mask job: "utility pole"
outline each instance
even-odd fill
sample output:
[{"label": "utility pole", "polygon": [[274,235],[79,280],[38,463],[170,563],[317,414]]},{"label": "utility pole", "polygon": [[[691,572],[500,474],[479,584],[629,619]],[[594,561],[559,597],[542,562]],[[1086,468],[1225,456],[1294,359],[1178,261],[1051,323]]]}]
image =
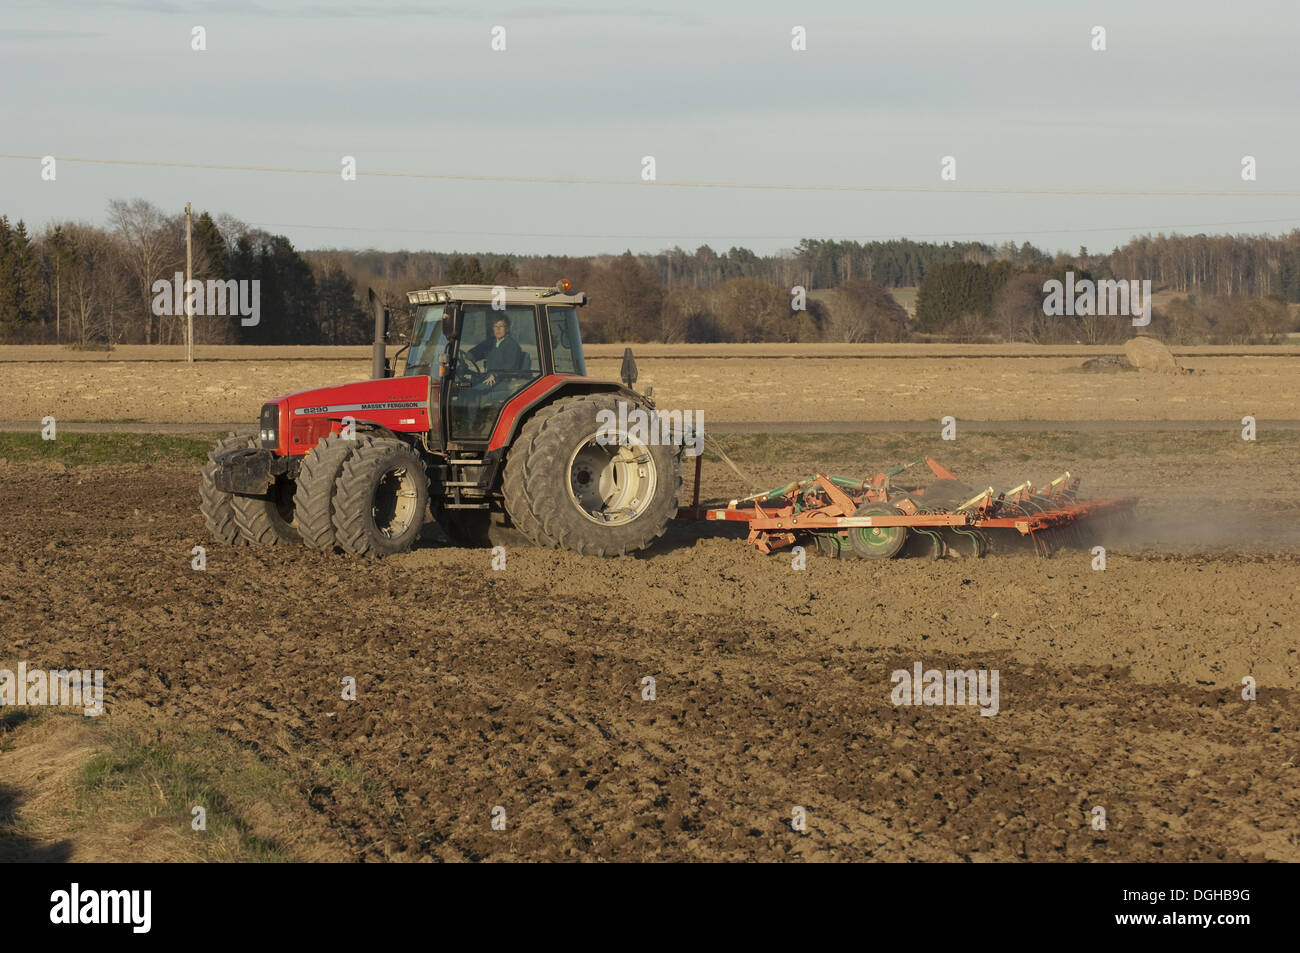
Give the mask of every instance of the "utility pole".
[{"label": "utility pole", "polygon": [[189,292],[189,283],[192,279],[191,213],[191,204],[187,202],[186,209],[186,279],[184,300],[187,322],[186,351],[186,359],[188,363],[193,363],[194,359],[193,325],[193,315],[191,299]]}]

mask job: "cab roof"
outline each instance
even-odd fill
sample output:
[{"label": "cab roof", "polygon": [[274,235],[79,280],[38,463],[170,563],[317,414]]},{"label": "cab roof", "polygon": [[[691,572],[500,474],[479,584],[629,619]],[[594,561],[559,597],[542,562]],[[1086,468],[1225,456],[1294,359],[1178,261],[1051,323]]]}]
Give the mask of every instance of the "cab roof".
[{"label": "cab roof", "polygon": [[427,289],[408,292],[408,303],[415,305],[460,302],[493,303],[494,293],[498,288],[504,291],[506,305],[531,305],[541,302],[552,304],[584,305],[587,301],[586,294],[579,292],[562,292],[557,287],[527,286],[507,286],[462,284],[457,285],[434,286]]}]

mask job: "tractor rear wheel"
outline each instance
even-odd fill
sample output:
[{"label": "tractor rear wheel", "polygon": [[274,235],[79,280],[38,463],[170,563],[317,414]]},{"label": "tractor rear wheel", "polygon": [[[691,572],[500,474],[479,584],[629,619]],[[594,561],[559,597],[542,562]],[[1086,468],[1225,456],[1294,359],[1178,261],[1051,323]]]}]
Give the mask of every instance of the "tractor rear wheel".
[{"label": "tractor rear wheel", "polygon": [[249,541],[242,536],[236,523],[232,503],[232,494],[220,491],[214,486],[214,474],[216,470],[215,457],[228,450],[254,446],[256,438],[251,436],[237,436],[232,434],[217,443],[208,456],[208,462],[203,466],[200,493],[201,498],[200,509],[208,529],[218,541],[231,545],[247,545]]},{"label": "tractor rear wheel", "polygon": [[423,460],[411,446],[395,438],[376,438],[359,442],[344,463],[336,482],[332,517],[335,543],[346,552],[376,558],[408,551],[421,532],[429,499],[429,480]]},{"label": "tractor rear wheel", "polygon": [[345,462],[364,437],[349,441],[336,433],[320,439],[315,447],[305,455],[301,464],[294,497],[294,507],[301,541],[310,549],[331,553],[335,544],[333,513],[336,486]]},{"label": "tractor rear wheel", "polygon": [[254,545],[266,545],[289,544],[299,542],[300,538],[295,521],[294,507],[295,481],[285,476],[279,476],[265,494],[252,496],[239,494],[231,494],[231,506],[236,524],[242,537]]},{"label": "tractor rear wheel", "polygon": [[639,436],[602,423],[597,415],[604,410],[618,420],[618,404],[627,400],[610,394],[594,394],[560,399],[536,413],[522,428],[508,456],[503,481],[506,509],[516,526],[538,545],[571,550],[585,555],[616,556],[643,549],[663,534],[676,513],[681,485],[681,446],[642,442]]}]

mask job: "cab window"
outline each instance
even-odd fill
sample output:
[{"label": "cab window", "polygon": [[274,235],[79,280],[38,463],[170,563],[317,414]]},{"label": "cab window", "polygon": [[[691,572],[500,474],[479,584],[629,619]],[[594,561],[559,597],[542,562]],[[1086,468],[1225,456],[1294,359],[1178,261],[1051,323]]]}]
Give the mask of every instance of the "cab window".
[{"label": "cab window", "polygon": [[451,438],[455,440],[485,440],[489,437],[504,404],[541,375],[534,307],[528,306],[511,306],[497,311],[489,305],[466,304],[462,309],[463,319],[461,336],[450,388]]},{"label": "cab window", "polygon": [[547,307],[554,369],[556,373],[573,374],[586,377],[586,371],[580,335],[576,308],[571,306]]}]

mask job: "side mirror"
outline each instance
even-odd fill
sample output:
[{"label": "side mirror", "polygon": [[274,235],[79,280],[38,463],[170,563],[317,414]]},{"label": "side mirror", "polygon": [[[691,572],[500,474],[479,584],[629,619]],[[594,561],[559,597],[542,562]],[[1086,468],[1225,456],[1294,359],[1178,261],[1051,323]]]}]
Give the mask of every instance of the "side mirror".
[{"label": "side mirror", "polygon": [[638,377],[638,372],[634,356],[630,347],[624,349],[625,351],[621,367],[621,379],[625,386],[630,390]]},{"label": "side mirror", "polygon": [[444,316],[442,320],[441,330],[444,337],[450,340],[458,337],[461,325],[461,316],[459,308],[451,308],[444,312]]}]

